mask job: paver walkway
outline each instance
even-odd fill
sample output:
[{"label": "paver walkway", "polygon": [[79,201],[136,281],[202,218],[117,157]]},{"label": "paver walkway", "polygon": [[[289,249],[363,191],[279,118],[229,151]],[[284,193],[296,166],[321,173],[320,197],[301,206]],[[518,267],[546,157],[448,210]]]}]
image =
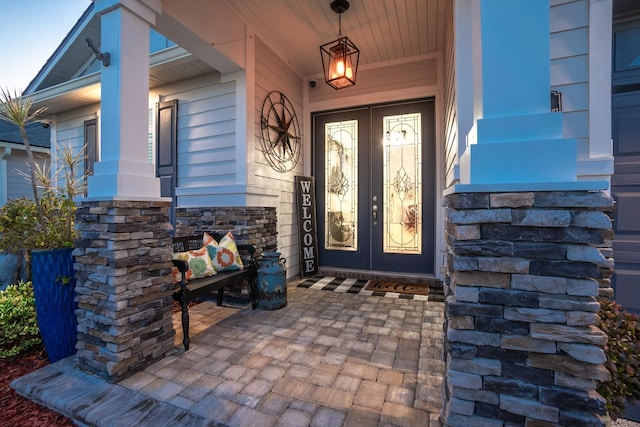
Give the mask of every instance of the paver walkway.
[{"label": "paver walkway", "polygon": [[[176,352],[118,384],[111,384],[74,369],[74,358],[69,358],[16,380],[12,386],[20,393],[86,425],[106,426],[215,425],[238,426],[439,426],[438,420],[442,399],[443,303],[331,292],[299,288],[289,284],[287,308],[269,311],[246,308],[222,307],[206,302],[191,308],[191,349],[185,353],[180,344],[181,336],[176,337]],[[179,332],[179,321],[177,317],[173,322]]]}]

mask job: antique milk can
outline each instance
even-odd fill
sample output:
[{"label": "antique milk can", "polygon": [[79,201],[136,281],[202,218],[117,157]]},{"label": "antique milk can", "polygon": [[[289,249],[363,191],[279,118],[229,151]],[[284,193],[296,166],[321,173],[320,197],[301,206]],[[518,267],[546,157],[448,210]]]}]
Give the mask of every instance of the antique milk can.
[{"label": "antique milk can", "polygon": [[257,307],[261,309],[277,309],[287,306],[286,283],[286,260],[280,257],[280,252],[263,252],[262,259],[258,260],[259,266],[257,274]]}]

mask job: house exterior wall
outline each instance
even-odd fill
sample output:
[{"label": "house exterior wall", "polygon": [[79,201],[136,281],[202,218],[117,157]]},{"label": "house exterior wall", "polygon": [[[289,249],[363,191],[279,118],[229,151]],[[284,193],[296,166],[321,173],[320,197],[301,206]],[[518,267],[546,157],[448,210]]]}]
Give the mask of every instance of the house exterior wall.
[{"label": "house exterior wall", "polygon": [[[278,209],[278,249],[288,261],[288,276],[298,275],[298,254],[293,182],[295,174],[302,174],[302,158],[294,171],[282,174],[273,170],[262,153],[260,119],[261,102],[270,90],[281,90],[294,102],[302,127],[302,80],[291,72],[263,43],[258,42],[256,52],[255,116],[254,131],[245,141],[238,131],[238,118],[240,108],[237,104],[238,94],[246,92],[245,79],[236,75],[221,77],[218,72],[151,89],[149,96],[149,108],[154,112],[156,102],[178,99],[177,142],[177,186],[176,190],[177,208],[240,206],[272,206]],[[57,143],[71,146],[78,151],[84,144],[84,121],[99,116],[99,103],[57,115]],[[253,155],[245,156],[246,150],[253,150]],[[255,159],[255,163],[248,163],[248,159]]]},{"label": "house exterior wall", "polygon": [[[53,135],[54,141],[52,141],[52,159],[56,160],[56,152],[58,147],[71,147],[75,154],[83,149],[85,143],[84,138],[84,121],[91,120],[99,117],[100,104],[94,104],[85,107],[65,112],[56,116],[56,131]],[[78,176],[82,175],[83,171],[77,171]]]},{"label": "house exterior wall", "polygon": [[[563,90],[569,94],[569,105],[565,110],[565,135],[568,131],[574,133],[578,139],[578,180],[608,180],[613,171],[613,165],[611,135],[611,103],[602,100],[610,100],[610,74],[612,25],[611,20],[604,20],[599,17],[611,15],[612,2],[605,0],[581,1],[552,3],[551,14],[552,49],[551,54],[552,63],[551,68],[552,85],[561,84],[564,77],[575,76],[574,82],[569,85],[564,84]],[[587,65],[586,89],[579,80],[579,69]],[[583,112],[581,106],[586,103],[588,109]],[[587,23],[585,28],[585,14]]]},{"label": "house exterior wall", "polygon": [[588,85],[589,81],[588,62],[588,35],[589,17],[588,0],[565,2],[555,2],[550,9],[551,39],[550,49],[551,63],[551,80],[552,90],[557,90],[562,93],[564,124],[564,136],[568,138],[576,138],[578,145],[578,158],[588,157],[588,146],[589,142],[588,133]]},{"label": "house exterior wall", "polygon": [[177,186],[180,190],[177,200],[178,207],[209,206],[218,206],[225,201],[215,196],[216,188],[235,185],[244,178],[238,177],[236,151],[235,81],[221,83],[218,73],[204,76],[153,89],[150,93],[150,108],[155,109],[155,102],[178,100],[177,135]]},{"label": "house exterior wall", "polygon": [[599,17],[610,13],[611,2],[596,0],[551,0],[550,17],[550,29],[551,89],[561,92],[564,121],[564,137],[577,139],[578,180],[606,180],[613,171],[610,116],[612,112],[609,103],[603,101],[609,98],[610,72],[611,22],[601,23]]},{"label": "house exterior wall", "polygon": [[[280,173],[272,169],[263,154],[260,118],[263,101],[269,92],[275,90],[283,92],[292,101],[302,128],[302,80],[289,69],[259,38],[255,38],[255,73],[252,80],[243,73],[222,76],[215,73],[150,90],[150,108],[154,108],[155,102],[178,99],[178,176],[176,194],[178,208],[253,206],[275,207],[277,212],[277,248],[287,260],[288,269],[287,276],[298,275],[298,248],[294,199],[294,176],[302,173],[303,157],[293,171]],[[241,123],[245,118],[242,105],[237,100],[246,93],[253,98],[247,104],[247,109],[254,110],[246,115],[246,119],[252,121],[252,132],[248,132],[246,137],[242,134]]]},{"label": "house exterior wall", "polygon": [[433,88],[438,86],[440,82],[440,74],[439,67],[441,67],[439,55],[425,55],[397,61],[392,61],[374,66],[360,66],[357,75],[357,84],[347,90],[337,91],[324,83],[324,76],[318,75],[315,79],[319,83],[313,88],[308,88],[308,100],[315,111],[334,108],[341,100],[350,99],[362,100],[365,104],[415,98],[425,96],[423,88],[430,88],[433,96]]},{"label": "house exterior wall", "polygon": [[[278,250],[287,261],[287,278],[299,274],[299,256],[295,199],[294,176],[303,174],[304,153],[302,153],[299,162],[292,171],[281,173],[274,170],[269,164],[263,153],[260,121],[263,101],[269,92],[276,90],[284,93],[290,100],[296,111],[302,134],[308,133],[308,128],[304,126],[303,113],[303,80],[296,74],[260,39],[256,37],[255,48],[255,92],[254,96],[255,108],[254,134],[248,140],[248,146],[253,145],[255,159],[252,167],[248,167],[249,182],[253,184],[258,192],[265,192],[276,196],[271,202],[276,206],[277,216]],[[248,206],[254,205],[250,196]]]},{"label": "house exterior wall", "polygon": [[[31,183],[27,178],[29,171],[27,164],[27,159],[26,152],[23,151],[13,150],[11,155],[6,158],[7,169],[7,200],[11,200],[25,197],[29,199],[33,199],[33,193]],[[39,153],[34,153],[34,160],[41,164],[49,157]]]}]

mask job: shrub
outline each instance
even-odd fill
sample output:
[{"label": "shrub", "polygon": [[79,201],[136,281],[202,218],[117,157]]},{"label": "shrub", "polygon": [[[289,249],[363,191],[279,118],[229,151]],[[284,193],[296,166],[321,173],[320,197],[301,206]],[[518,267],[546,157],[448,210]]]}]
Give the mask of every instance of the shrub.
[{"label": "shrub", "polygon": [[41,196],[40,202],[46,217],[43,223],[38,218],[37,207],[34,201],[26,198],[14,199],[7,202],[0,210],[0,251],[15,253],[37,249],[49,249],[72,246],[75,234],[67,234],[67,209],[71,209],[75,215],[75,207],[71,206],[68,199],[56,193],[46,193]]},{"label": "shrub", "polygon": [[5,290],[0,292],[0,358],[10,358],[25,353],[34,346],[41,343],[36,316],[34,292],[31,282],[20,282],[17,284],[8,286]]},{"label": "shrub", "polygon": [[640,320],[638,316],[627,312],[617,302],[610,300],[600,299],[601,308],[599,312],[600,322],[600,328],[608,335],[608,342],[604,349],[607,357],[606,367],[611,375],[611,380],[599,383],[597,390],[606,400],[606,405],[612,419],[617,419],[624,411],[626,402],[633,404],[640,399],[640,378],[638,374],[640,370]]}]

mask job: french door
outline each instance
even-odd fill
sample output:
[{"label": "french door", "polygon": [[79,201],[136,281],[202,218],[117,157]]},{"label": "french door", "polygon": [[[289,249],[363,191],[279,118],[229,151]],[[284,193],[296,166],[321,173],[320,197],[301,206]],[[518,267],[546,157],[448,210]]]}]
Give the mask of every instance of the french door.
[{"label": "french door", "polygon": [[434,273],[435,160],[434,155],[434,100],[419,100],[314,114],[314,171],[318,212],[319,261],[321,266],[395,272]]}]

